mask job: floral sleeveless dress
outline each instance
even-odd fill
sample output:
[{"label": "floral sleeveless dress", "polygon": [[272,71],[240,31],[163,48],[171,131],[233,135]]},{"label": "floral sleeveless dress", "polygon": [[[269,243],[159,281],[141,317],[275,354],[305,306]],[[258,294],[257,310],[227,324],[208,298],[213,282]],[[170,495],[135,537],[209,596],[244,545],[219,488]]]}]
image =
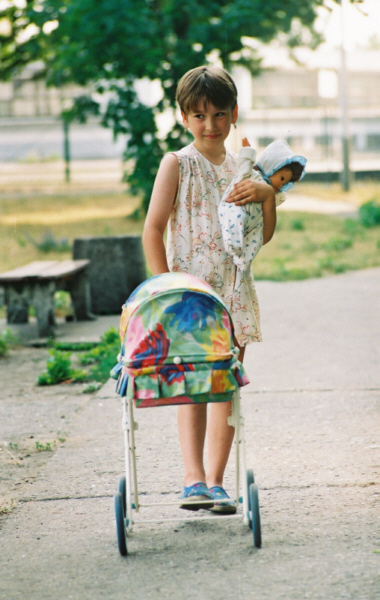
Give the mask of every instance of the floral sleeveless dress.
[{"label": "floral sleeveless dress", "polygon": [[234,265],[232,258],[225,252],[218,212],[218,207],[224,192],[236,173],[237,167],[237,155],[227,150],[225,161],[220,165],[213,165],[191,144],[175,153],[179,162],[179,188],[172,212],[169,219],[167,234],[167,256],[170,271],[186,272],[194,275],[205,281],[221,296],[230,312],[234,324],[235,336],[240,346],[262,340],[260,326],[259,306],[251,270],[243,273]]}]

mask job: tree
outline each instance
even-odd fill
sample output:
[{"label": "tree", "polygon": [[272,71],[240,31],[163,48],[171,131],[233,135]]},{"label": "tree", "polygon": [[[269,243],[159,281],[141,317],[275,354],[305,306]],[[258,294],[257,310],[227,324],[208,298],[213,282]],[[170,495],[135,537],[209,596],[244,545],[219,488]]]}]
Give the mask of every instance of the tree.
[{"label": "tree", "polygon": [[[9,78],[32,62],[41,61],[41,68],[38,75],[45,78],[48,84],[59,87],[73,81],[94,91],[91,99],[79,98],[73,106],[65,110],[65,118],[86,118],[88,110],[101,113],[103,125],[113,128],[114,135],[127,134],[128,141],[124,156],[128,166],[124,177],[132,192],[142,194],[144,211],[148,205],[154,179],[160,159],[164,153],[187,143],[181,128],[176,123],[162,140],[158,134],[156,118],[164,111],[175,107],[175,93],[177,81],[189,69],[209,62],[210,55],[216,56],[227,70],[234,64],[246,66],[254,75],[260,69],[260,59],[253,49],[244,45],[244,37],[256,38],[269,43],[280,31],[288,34],[290,44],[299,43],[303,29],[311,32],[313,41],[317,43],[318,37],[313,28],[317,7],[323,5],[324,0],[305,0],[298,2],[291,0],[190,0],[180,4],[175,0],[24,0],[23,4],[18,0],[0,10],[0,23],[7,25],[0,29],[0,42],[1,78]],[[139,97],[135,82],[144,78],[152,81],[159,80],[162,91],[162,98],[152,106],[147,99]]]}]

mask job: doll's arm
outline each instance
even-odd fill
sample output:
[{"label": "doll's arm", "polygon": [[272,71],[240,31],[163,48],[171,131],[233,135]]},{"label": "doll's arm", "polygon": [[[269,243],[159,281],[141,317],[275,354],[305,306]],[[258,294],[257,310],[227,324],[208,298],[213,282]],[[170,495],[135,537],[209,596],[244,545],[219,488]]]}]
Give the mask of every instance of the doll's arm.
[{"label": "doll's arm", "polygon": [[238,165],[237,174],[233,180],[236,184],[238,180],[245,179],[251,176],[253,167],[256,157],[256,150],[251,147],[243,147],[239,150],[238,159]]},{"label": "doll's arm", "polygon": [[256,152],[253,148],[249,147],[244,147],[240,149],[238,156],[237,171],[223,195],[222,202],[225,202],[227,198],[233,190],[235,185],[244,179],[248,179],[251,175],[256,156]]}]

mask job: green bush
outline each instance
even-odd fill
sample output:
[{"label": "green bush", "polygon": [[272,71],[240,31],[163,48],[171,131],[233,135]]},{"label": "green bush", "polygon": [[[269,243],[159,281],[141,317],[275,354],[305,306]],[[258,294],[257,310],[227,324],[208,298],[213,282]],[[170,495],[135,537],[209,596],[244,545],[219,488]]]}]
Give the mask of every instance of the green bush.
[{"label": "green bush", "polygon": [[290,223],[290,229],[294,231],[302,231],[305,229],[305,225],[303,219],[299,218],[295,218],[297,219],[293,219]]},{"label": "green bush", "polygon": [[3,356],[5,356],[8,350],[8,346],[3,336],[1,334],[0,336],[0,357]]},{"label": "green bush", "polygon": [[373,199],[360,206],[359,211],[359,219],[362,225],[368,228],[374,227],[380,225],[380,203],[375,200],[377,199]]},{"label": "green bush", "polygon": [[47,370],[38,377],[38,385],[52,385],[60,383],[64,381],[84,381],[88,378],[87,373],[83,370],[76,370],[72,368],[70,353],[54,349],[49,351],[51,357],[47,362]]},{"label": "green bush", "polygon": [[64,316],[73,315],[73,310],[70,293],[60,290],[54,293],[54,306],[55,314],[60,316]]},{"label": "green bush", "polygon": [[3,333],[0,333],[0,357],[4,357],[8,352],[11,347],[17,345],[18,341],[17,337],[12,333],[10,329],[6,329]]},{"label": "green bush", "polygon": [[92,365],[90,372],[90,379],[96,381],[103,383],[109,379],[110,370],[114,367],[117,361],[117,356],[120,351],[120,340],[118,332],[114,328],[110,328],[107,332],[104,333],[98,346],[83,354],[81,361],[81,365]]}]

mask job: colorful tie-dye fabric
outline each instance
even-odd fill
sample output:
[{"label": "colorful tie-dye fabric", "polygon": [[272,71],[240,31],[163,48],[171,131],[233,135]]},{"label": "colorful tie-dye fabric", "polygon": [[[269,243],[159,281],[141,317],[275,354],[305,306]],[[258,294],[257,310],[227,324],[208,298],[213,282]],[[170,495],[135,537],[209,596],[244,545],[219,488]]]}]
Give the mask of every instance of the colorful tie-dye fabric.
[{"label": "colorful tie-dye fabric", "polygon": [[120,333],[122,345],[118,363],[110,374],[118,380],[116,390],[119,395],[133,398],[137,407],[142,407],[172,404],[213,402],[230,400],[235,390],[249,382],[242,365],[237,359],[233,341],[233,325],[227,309],[217,293],[207,284],[192,275],[181,273],[167,273],[149,279],[138,287],[123,307],[120,324]]}]

